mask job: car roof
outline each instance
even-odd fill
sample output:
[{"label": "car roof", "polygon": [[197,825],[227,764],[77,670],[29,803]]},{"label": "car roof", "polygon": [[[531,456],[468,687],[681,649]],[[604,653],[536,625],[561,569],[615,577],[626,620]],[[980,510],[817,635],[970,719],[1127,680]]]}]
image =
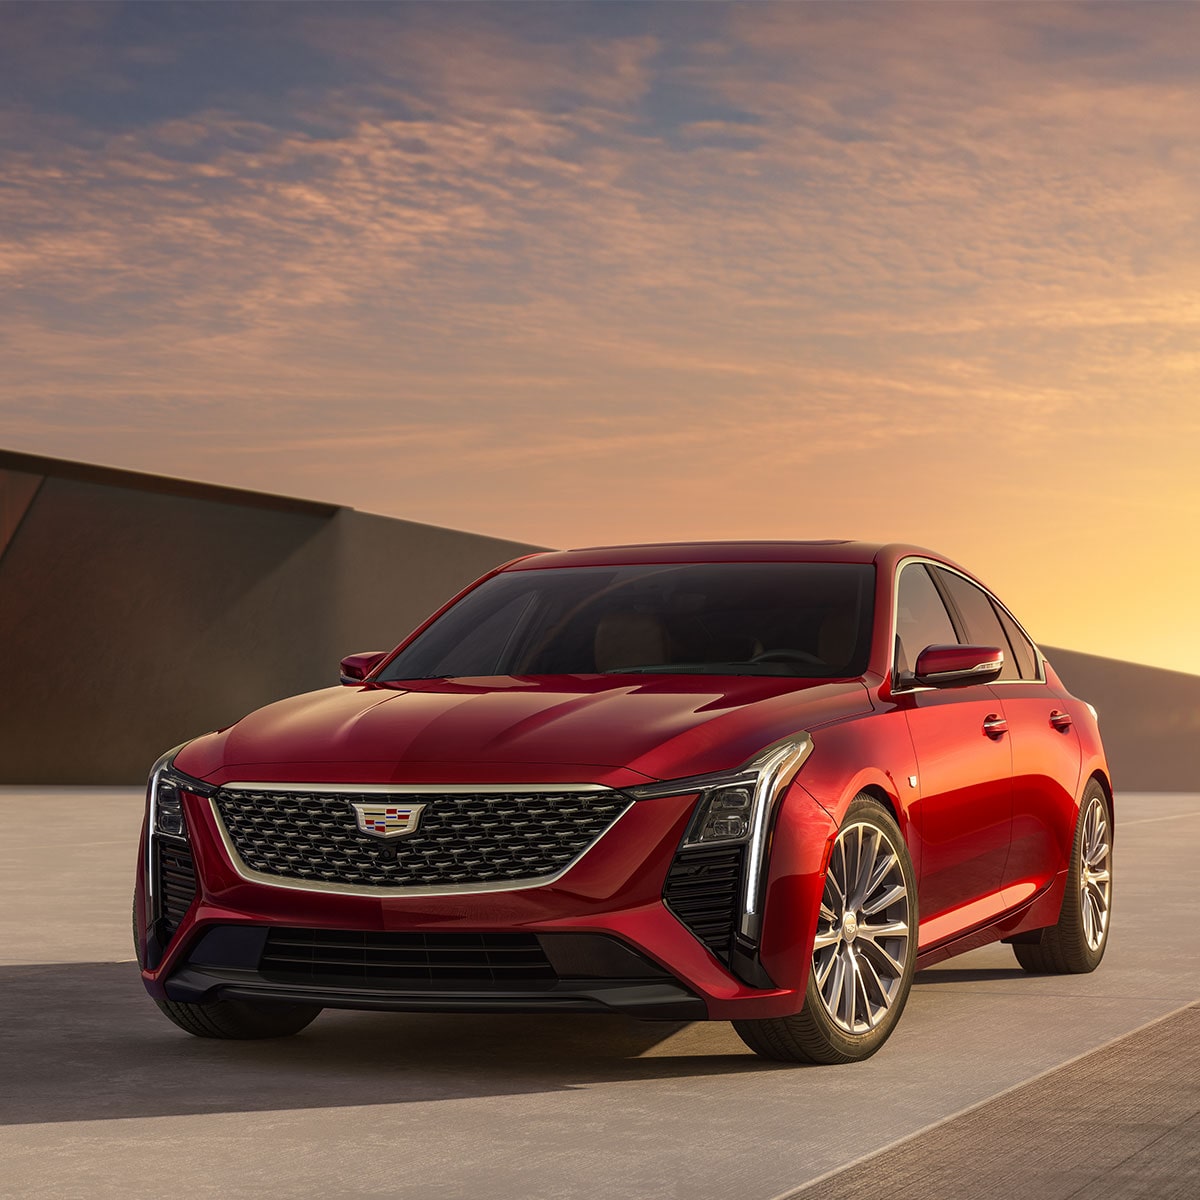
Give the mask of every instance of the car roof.
[{"label": "car roof", "polygon": [[746,562],[816,562],[892,565],[911,554],[958,566],[944,556],[916,546],[897,543],[880,543],[835,539],[822,540],[791,540],[675,542],[593,547],[531,554],[508,564],[504,570],[530,570],[574,567],[652,564]]}]

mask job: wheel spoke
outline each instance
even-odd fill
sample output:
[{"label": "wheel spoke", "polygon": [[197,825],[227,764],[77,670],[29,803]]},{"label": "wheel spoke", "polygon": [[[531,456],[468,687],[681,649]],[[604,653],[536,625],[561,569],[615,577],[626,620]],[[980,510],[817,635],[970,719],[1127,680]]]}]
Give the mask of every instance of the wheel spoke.
[{"label": "wheel spoke", "polygon": [[844,994],[846,998],[846,1007],[845,1020],[848,1027],[853,1031],[857,1022],[857,1001],[859,986],[859,974],[855,955],[852,948],[848,948],[846,956],[849,988]]},{"label": "wheel spoke", "polygon": [[886,988],[870,958],[865,955],[859,955],[860,972],[864,979],[864,983],[869,980],[878,998],[877,1008],[885,1012],[891,1006],[891,996]]},{"label": "wheel spoke", "polygon": [[836,950],[830,953],[823,964],[818,964],[814,957],[814,964],[817,968],[817,983],[823,994],[825,985],[829,978],[831,972],[838,960],[839,955]]},{"label": "wheel spoke", "polygon": [[886,909],[906,896],[906,891],[903,884],[895,884],[882,894],[876,897],[869,903],[864,903],[861,910],[864,916],[870,916]]},{"label": "wheel spoke", "polygon": [[833,968],[832,975],[829,981],[828,991],[823,993],[829,1011],[833,1014],[838,1014],[840,1011],[845,982],[846,968],[844,952],[835,952],[833,959]]},{"label": "wheel spoke", "polygon": [[843,886],[836,876],[831,863],[831,867],[827,874],[826,881],[826,886],[830,893],[829,899],[831,903],[822,906],[828,907],[832,910],[840,911],[845,908],[845,892]]},{"label": "wheel spoke", "polygon": [[841,936],[838,928],[825,931],[819,931],[814,940],[814,950],[824,949],[839,942]]},{"label": "wheel spoke", "polygon": [[[869,953],[873,956],[878,955],[885,970],[897,979],[903,974],[904,964],[899,960],[884,946],[873,940],[867,940],[862,944],[861,949],[864,953]],[[907,952],[907,943],[905,948]]]},{"label": "wheel spoke", "polygon": [[857,932],[858,937],[865,937],[872,941],[878,942],[880,938],[895,937],[908,937],[908,925],[903,921],[893,921],[880,925],[859,925]]},{"label": "wheel spoke", "polygon": [[859,839],[860,849],[851,907],[858,908],[870,892],[869,886],[880,838],[879,832],[871,827],[859,827],[866,833],[860,832]]},{"label": "wheel spoke", "polygon": [[866,901],[870,899],[883,882],[886,876],[898,862],[896,855],[889,849],[877,856],[866,886],[863,893],[863,902],[864,912],[866,909]]}]

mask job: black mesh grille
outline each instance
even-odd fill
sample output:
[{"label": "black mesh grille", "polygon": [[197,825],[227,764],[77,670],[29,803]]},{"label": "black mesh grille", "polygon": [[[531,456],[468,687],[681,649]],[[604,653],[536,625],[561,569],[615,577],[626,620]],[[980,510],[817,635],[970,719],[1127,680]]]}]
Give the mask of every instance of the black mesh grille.
[{"label": "black mesh grille", "polygon": [[558,980],[535,935],[514,933],[433,934],[383,931],[351,931],[275,928],[269,934],[259,969],[266,979],[294,984],[317,983],[384,987],[463,984],[523,987],[531,983],[553,984]]},{"label": "black mesh grille", "polygon": [[[498,884],[556,874],[589,847],[631,803],[622,793],[607,790],[590,793],[443,793],[427,795],[365,793],[356,795],[219,789],[214,798],[235,849],[249,868],[271,875],[323,883],[387,887]],[[425,806],[416,832],[387,841],[361,832],[358,828],[352,803],[419,802]]]},{"label": "black mesh grille", "polygon": [[168,843],[161,837],[156,839],[158,856],[158,915],[172,931],[179,926],[196,893],[196,880],[190,846],[184,843]]},{"label": "black mesh grille", "polygon": [[684,850],[677,855],[668,874],[664,890],[664,898],[668,906],[687,927],[722,959],[728,958],[732,936],[735,906],[738,900],[742,868],[743,848],[735,847]]}]

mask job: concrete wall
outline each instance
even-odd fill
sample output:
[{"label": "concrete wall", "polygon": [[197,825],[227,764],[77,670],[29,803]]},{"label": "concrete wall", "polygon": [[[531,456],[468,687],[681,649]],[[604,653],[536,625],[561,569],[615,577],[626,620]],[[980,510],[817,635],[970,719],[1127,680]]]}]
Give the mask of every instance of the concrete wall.
[{"label": "concrete wall", "polygon": [[0,538],[0,618],[0,781],[12,783],[139,783],[158,753],[192,736],[230,722],[268,701],[337,682],[339,658],[355,651],[389,648],[453,593],[488,569],[535,547],[322,505],[0,453]]},{"label": "concrete wall", "polygon": [[[338,661],[349,652],[389,648],[453,593],[492,566],[538,547],[398,520],[316,503],[0,451],[0,783],[139,783],[159,752],[277,698],[336,683]],[[1200,770],[1200,678],[1057,649],[1046,652],[1070,689],[1097,706],[1118,789],[1195,791]]]}]

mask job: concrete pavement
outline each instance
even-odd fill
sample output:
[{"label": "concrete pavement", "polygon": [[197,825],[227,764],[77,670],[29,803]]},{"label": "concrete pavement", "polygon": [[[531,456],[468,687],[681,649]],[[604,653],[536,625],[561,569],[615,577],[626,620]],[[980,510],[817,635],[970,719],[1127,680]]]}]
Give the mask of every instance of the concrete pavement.
[{"label": "concrete pavement", "polygon": [[[191,1039],[165,1021],[141,991],[129,941],[129,897],[142,797],[130,789],[4,788],[0,798],[0,1196],[391,1196],[441,1200],[461,1197],[770,1200],[940,1123],[1200,999],[1200,900],[1194,863],[1200,836],[1200,796],[1123,795],[1118,798],[1114,922],[1106,961],[1091,977],[1026,977],[1005,946],[988,947],[920,974],[897,1032],[877,1057],[849,1068],[787,1068],[755,1059],[726,1024],[665,1025],[604,1016],[450,1016],[328,1012],[298,1038],[268,1043],[218,1043]],[[1183,1080],[1181,1105],[1200,1095],[1200,1080]],[[46,821],[51,804],[70,816],[66,826]]]}]

